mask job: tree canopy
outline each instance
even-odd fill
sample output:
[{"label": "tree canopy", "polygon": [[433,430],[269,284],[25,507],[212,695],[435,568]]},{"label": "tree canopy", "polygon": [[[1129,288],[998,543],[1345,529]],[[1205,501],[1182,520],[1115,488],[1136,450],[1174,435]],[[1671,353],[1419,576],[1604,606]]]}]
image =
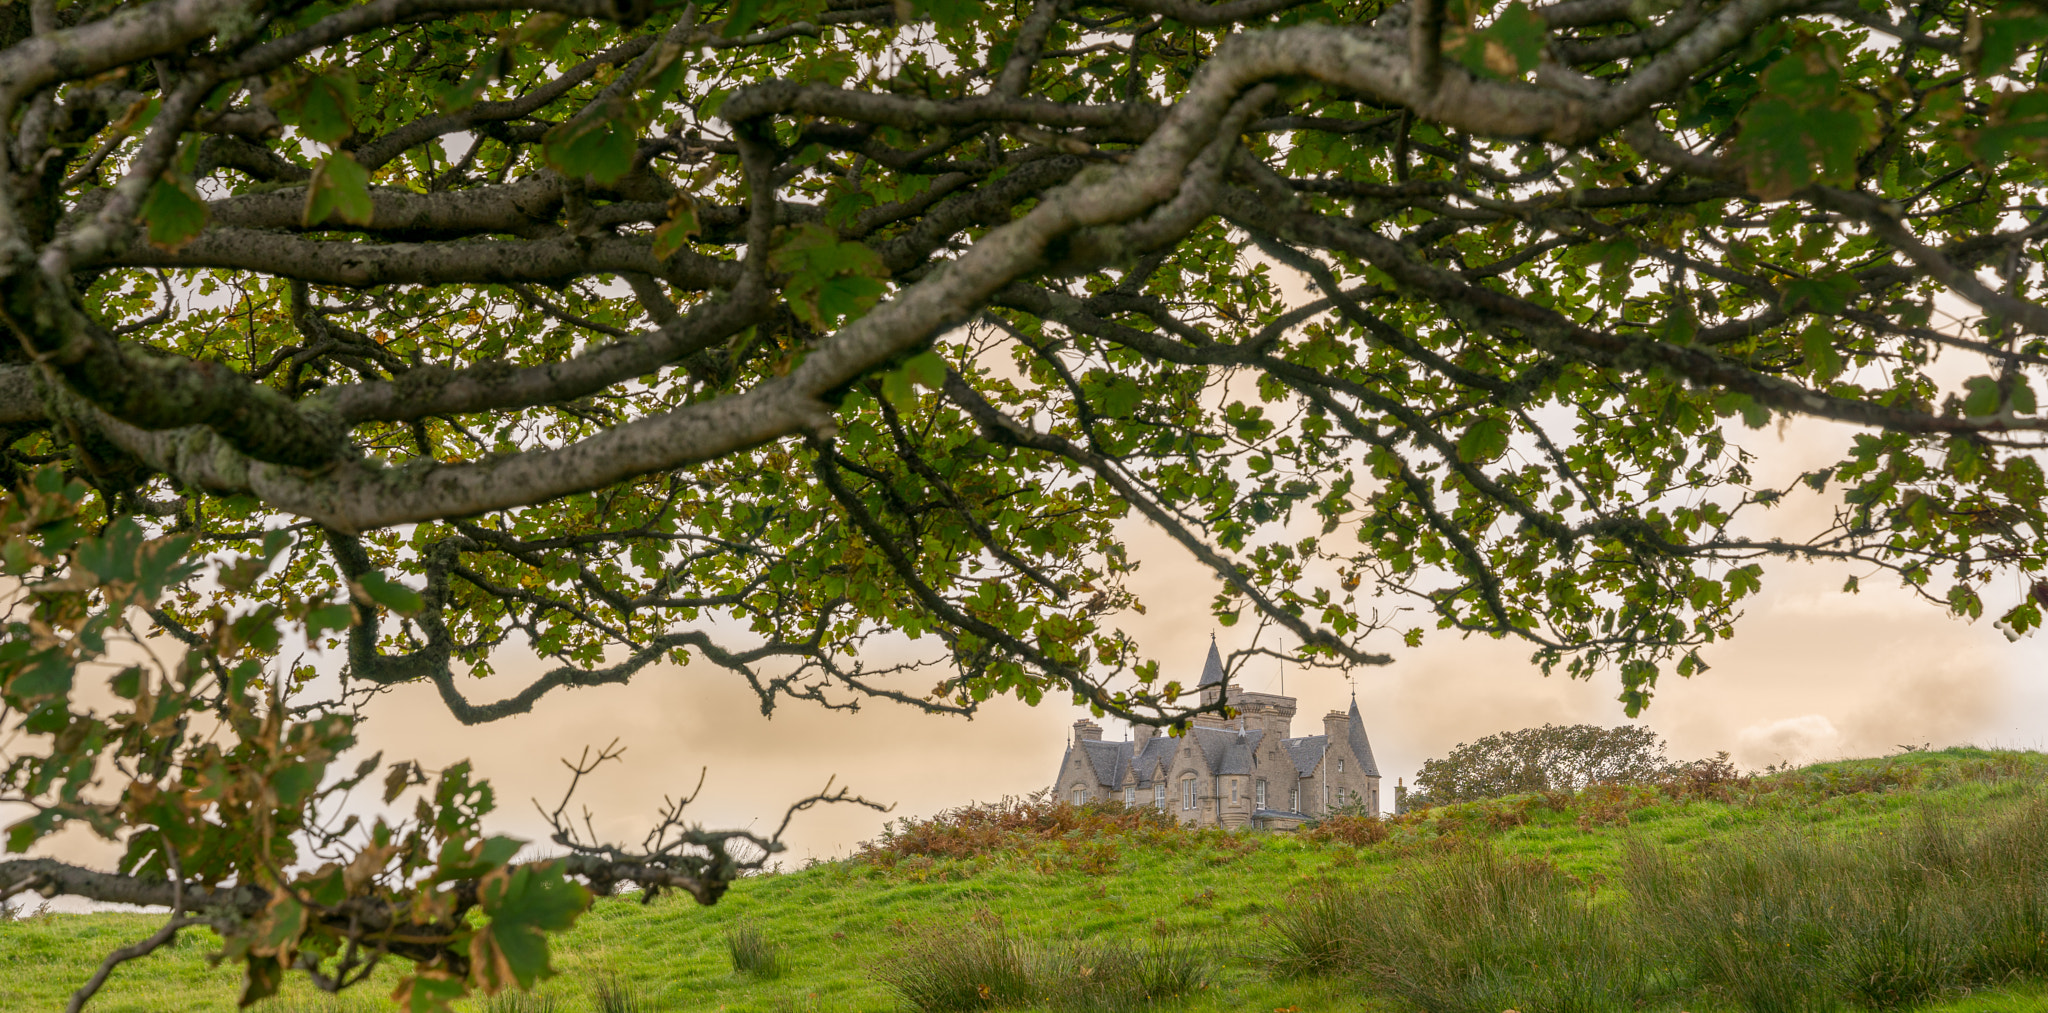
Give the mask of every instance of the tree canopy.
[{"label": "tree canopy", "polygon": [[[760,698],[847,708],[872,697],[958,714],[993,696],[1060,694],[1138,722],[1183,722],[1194,704],[1129,635],[1132,524],[1152,526],[1216,576],[1215,616],[1271,626],[1306,664],[1380,665],[1431,630],[1526,639],[1545,667],[1617,680],[1633,714],[1665,674],[1697,674],[1775,558],[1847,560],[1973,619],[1989,609],[2017,635],[2042,622],[2044,374],[2048,7],[1977,0],[1219,0],[366,0],[28,0],[0,13],[0,401],[11,600],[0,682],[9,735],[0,799],[30,808],[7,842],[18,851],[71,822],[129,842],[122,868],[102,874],[48,859],[0,860],[0,896],[27,889],[165,904],[222,932],[258,998],[292,968],[342,988],[387,956],[418,963],[401,996],[415,1010],[546,974],[545,937],[615,882],[715,897],[774,840],[688,830],[676,805],[640,849],[557,834],[567,859],[523,864],[479,823],[491,797],[469,771],[390,766],[385,801],[421,796],[410,817],[342,810],[377,761],[336,774],[366,694],[422,682],[471,724],[531,711],[561,688],[623,682],[653,663],[712,664],[749,681]],[[1778,488],[1754,479],[1749,435],[1797,416],[1852,428],[1847,455]],[[510,698],[475,700],[464,679],[524,642],[554,666]],[[298,656],[308,643],[336,649],[340,689]],[[1796,532],[1772,519],[1809,500],[1828,521]],[[156,632],[179,647],[144,664],[136,651]],[[882,636],[924,651],[883,664]]]},{"label": "tree canopy", "polygon": [[1591,725],[1545,726],[1495,733],[1469,743],[1460,743],[1444,756],[1425,760],[1407,802],[1414,806],[1432,806],[1526,793],[1576,791],[1597,784],[1633,784],[1659,780],[1685,768],[1667,760],[1662,739],[1649,729],[1636,724],[1604,728]]}]

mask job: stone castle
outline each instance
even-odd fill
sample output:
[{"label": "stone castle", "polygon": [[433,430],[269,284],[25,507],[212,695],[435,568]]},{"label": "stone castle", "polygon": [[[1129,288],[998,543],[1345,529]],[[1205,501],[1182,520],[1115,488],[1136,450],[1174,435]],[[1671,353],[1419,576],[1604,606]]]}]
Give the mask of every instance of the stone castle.
[{"label": "stone castle", "polygon": [[1131,742],[1103,741],[1101,727],[1088,719],[1078,720],[1053,787],[1060,796],[1075,802],[1118,800],[1129,806],[1148,805],[1174,813],[1185,824],[1233,829],[1251,827],[1290,829],[1339,807],[1362,806],[1369,812],[1379,812],[1380,777],[1354,694],[1349,712],[1331,711],[1323,718],[1321,735],[1289,737],[1297,700],[1283,695],[1243,691],[1228,686],[1219,651],[1213,641],[1198,686],[1202,704],[1211,704],[1224,694],[1236,717],[1196,716],[1182,738],[1165,736],[1148,726],[1137,726]]}]

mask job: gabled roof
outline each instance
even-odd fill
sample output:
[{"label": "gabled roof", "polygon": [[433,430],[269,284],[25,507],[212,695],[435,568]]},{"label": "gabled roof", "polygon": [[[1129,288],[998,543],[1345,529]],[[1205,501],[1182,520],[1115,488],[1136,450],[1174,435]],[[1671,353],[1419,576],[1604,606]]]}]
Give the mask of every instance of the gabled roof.
[{"label": "gabled roof", "polygon": [[1084,740],[1079,744],[1083,747],[1100,785],[1116,788],[1122,785],[1126,764],[1130,758],[1131,750],[1128,743],[1093,740]]},{"label": "gabled roof", "polygon": [[1216,773],[1226,775],[1248,775],[1253,773],[1257,749],[1266,733],[1261,728],[1236,733],[1235,740],[1227,745]]},{"label": "gabled roof", "polygon": [[1222,685],[1225,681],[1225,672],[1216,642],[1212,641],[1199,683],[1197,688],[1207,687],[1211,685]]},{"label": "gabled roof", "polygon": [[1349,712],[1348,733],[1348,742],[1361,767],[1363,773],[1367,776],[1378,777],[1379,773],[1363,723],[1360,710],[1354,696]]},{"label": "gabled roof", "polygon": [[1321,761],[1325,752],[1326,736],[1318,735],[1284,740],[1288,750],[1300,777],[1310,776]]}]

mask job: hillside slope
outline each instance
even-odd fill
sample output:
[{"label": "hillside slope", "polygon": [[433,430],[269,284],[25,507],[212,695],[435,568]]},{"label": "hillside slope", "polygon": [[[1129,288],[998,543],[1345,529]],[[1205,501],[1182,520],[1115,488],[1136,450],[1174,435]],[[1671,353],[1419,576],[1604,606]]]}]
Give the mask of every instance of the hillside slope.
[{"label": "hillside slope", "polygon": [[[1334,820],[1315,835],[1232,835],[1165,828],[1143,815],[1074,811],[1058,804],[981,808],[903,827],[864,856],[743,882],[710,910],[677,898],[603,900],[562,943],[540,1000],[477,1004],[495,1010],[889,1011],[905,1005],[878,977],[948,974],[966,946],[1022,956],[1062,1006],[1117,1008],[1135,1000],[1105,992],[1112,961],[1163,953],[1202,983],[1160,1005],[1194,1011],[1358,1009],[1560,1013],[1609,1009],[1789,1011],[1886,1007],[1961,1013],[2048,1011],[2048,862],[2027,855],[2048,850],[2048,755],[1961,749],[1821,765],[1766,778],[1491,800],[1380,822]],[[56,1010],[106,951],[155,928],[149,916],[44,916],[0,925],[0,1011]],[[191,935],[175,949],[122,968],[92,1008],[110,1013],[232,1009],[237,973],[207,966],[211,937]],[[259,1010],[345,1013],[387,1009],[388,980],[337,999],[315,995],[298,982]],[[727,939],[745,929],[779,950],[780,976],[735,973]]]}]

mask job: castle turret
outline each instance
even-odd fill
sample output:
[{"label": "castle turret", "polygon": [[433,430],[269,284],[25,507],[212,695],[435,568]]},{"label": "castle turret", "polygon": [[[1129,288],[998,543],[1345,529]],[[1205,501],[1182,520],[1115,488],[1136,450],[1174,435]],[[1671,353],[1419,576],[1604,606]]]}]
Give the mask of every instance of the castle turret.
[{"label": "castle turret", "polygon": [[1231,702],[1240,712],[1247,728],[1264,729],[1275,743],[1289,737],[1291,721],[1296,712],[1296,701],[1292,698],[1269,693],[1239,692],[1232,695]]},{"label": "castle turret", "polygon": [[1327,737],[1328,743],[1333,747],[1347,739],[1349,728],[1349,717],[1344,711],[1332,710],[1323,717],[1323,732]]}]

